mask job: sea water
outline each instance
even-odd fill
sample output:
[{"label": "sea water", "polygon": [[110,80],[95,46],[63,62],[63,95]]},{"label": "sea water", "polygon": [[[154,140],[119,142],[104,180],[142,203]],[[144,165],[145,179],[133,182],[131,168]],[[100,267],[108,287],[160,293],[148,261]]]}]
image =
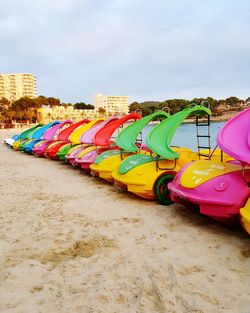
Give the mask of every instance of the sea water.
[{"label": "sea water", "polygon": [[[172,140],[171,145],[190,148],[191,149],[195,151],[197,151],[197,142],[196,129],[196,125],[192,123],[185,123],[187,124],[182,124],[177,130]],[[219,129],[226,123],[224,122],[211,122],[210,126],[211,144],[212,149],[216,144],[216,139]],[[145,143],[147,134],[151,131],[155,124],[151,124],[151,125],[146,126],[143,131],[142,138],[143,136],[143,143]],[[199,134],[202,135],[207,135],[207,132],[208,128],[204,126],[205,127],[199,127]],[[207,138],[200,138],[200,145],[203,146],[207,146],[208,143]]]}]

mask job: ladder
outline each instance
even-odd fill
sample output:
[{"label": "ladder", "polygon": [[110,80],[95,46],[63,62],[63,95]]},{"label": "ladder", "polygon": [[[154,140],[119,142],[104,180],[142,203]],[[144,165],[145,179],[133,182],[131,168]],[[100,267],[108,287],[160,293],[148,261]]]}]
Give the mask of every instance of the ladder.
[{"label": "ladder", "polygon": [[[201,156],[209,158],[211,153],[211,143],[210,124],[210,115],[206,115],[207,119],[204,123],[204,117],[202,121],[200,121],[200,118],[197,114],[196,119],[196,127],[197,141],[197,145],[199,158],[199,160]],[[209,151],[206,153],[202,152],[203,148]],[[205,131],[201,133],[201,129],[205,129]]]}]

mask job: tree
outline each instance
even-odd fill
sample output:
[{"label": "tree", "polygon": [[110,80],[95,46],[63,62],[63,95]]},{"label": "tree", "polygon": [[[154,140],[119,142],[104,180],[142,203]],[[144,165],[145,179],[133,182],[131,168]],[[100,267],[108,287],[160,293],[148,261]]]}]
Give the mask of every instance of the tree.
[{"label": "tree", "polygon": [[106,112],[106,109],[102,107],[99,107],[98,111],[99,115],[104,116]]},{"label": "tree", "polygon": [[6,97],[5,99],[4,97],[0,99],[0,112],[9,108],[10,104],[10,102]]},{"label": "tree", "polygon": [[33,98],[35,107],[39,108],[43,106],[49,106],[49,103],[46,97],[41,95],[39,96],[38,97],[34,99]]},{"label": "tree", "polygon": [[15,112],[14,111],[9,109],[10,110],[6,110],[1,113],[1,115],[3,118],[2,120],[8,123],[11,123],[12,122],[15,115]]},{"label": "tree", "polygon": [[78,109],[82,110],[89,109],[94,109],[94,106],[90,104],[86,104],[83,102],[79,102],[81,103],[75,103],[74,105],[74,109]]},{"label": "tree", "polygon": [[36,122],[37,116],[36,111],[35,113],[35,109],[31,109],[33,108],[26,110],[25,113],[25,120],[28,120],[30,122]]},{"label": "tree", "polygon": [[218,107],[219,105],[219,101],[211,97],[207,97],[205,100],[209,102],[211,110],[211,111],[215,111]]},{"label": "tree", "polygon": [[51,112],[48,112],[47,115],[49,119],[49,123],[50,123],[52,114]]},{"label": "tree", "polygon": [[88,105],[83,102],[78,102],[80,103],[75,103],[74,105],[74,109],[83,109],[81,110],[86,109],[87,106]]},{"label": "tree", "polygon": [[23,97],[13,102],[11,106],[12,109],[17,111],[20,110],[20,111],[25,110],[29,108],[34,108],[38,106],[37,102],[33,99],[27,97]]},{"label": "tree", "polygon": [[91,109],[92,111],[95,107],[93,105],[89,104],[87,104],[86,107],[86,109]]},{"label": "tree", "polygon": [[[32,120],[32,119],[36,120],[37,118],[37,108],[39,108],[41,104],[40,101],[41,99],[37,101],[37,97],[36,99],[32,99],[27,97],[23,97],[17,100],[12,103],[10,109],[15,112],[14,118],[19,121],[26,120]],[[31,116],[32,114],[32,118]]]},{"label": "tree", "polygon": [[231,106],[237,106],[239,103],[240,99],[236,97],[233,96],[225,99],[226,103],[227,104]]},{"label": "tree", "polygon": [[134,102],[129,105],[129,110],[130,112],[138,110],[138,109],[141,110],[141,104],[137,102]]},{"label": "tree", "polygon": [[60,104],[60,99],[52,97],[48,97],[47,100],[50,106],[50,107],[59,106]]}]

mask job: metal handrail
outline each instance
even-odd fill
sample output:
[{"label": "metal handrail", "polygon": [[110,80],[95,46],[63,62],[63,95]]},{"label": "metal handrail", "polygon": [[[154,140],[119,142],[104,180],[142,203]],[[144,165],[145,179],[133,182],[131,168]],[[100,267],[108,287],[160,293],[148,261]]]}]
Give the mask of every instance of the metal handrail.
[{"label": "metal handrail", "polygon": [[207,100],[203,100],[201,103],[202,106],[206,107],[207,106],[203,104],[207,103],[208,104],[207,107],[209,109],[211,109],[211,106],[209,101]]},{"label": "metal handrail", "polygon": [[169,115],[171,110],[170,108],[166,106],[167,107],[164,107],[160,110],[165,111],[166,108],[168,110],[166,111]]},{"label": "metal handrail", "polygon": [[140,109],[136,109],[134,112],[139,114],[142,115],[142,110]]}]

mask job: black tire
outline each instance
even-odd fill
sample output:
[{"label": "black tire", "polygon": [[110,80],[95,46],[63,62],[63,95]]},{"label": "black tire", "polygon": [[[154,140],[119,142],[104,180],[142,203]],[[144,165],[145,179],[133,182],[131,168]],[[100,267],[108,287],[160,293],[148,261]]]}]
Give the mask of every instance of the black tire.
[{"label": "black tire", "polygon": [[170,197],[170,193],[168,187],[168,183],[172,182],[174,178],[174,175],[172,174],[164,174],[166,175],[161,175],[157,180],[154,186],[154,192],[156,199],[160,204],[165,205],[169,205],[173,203],[173,202]]}]

